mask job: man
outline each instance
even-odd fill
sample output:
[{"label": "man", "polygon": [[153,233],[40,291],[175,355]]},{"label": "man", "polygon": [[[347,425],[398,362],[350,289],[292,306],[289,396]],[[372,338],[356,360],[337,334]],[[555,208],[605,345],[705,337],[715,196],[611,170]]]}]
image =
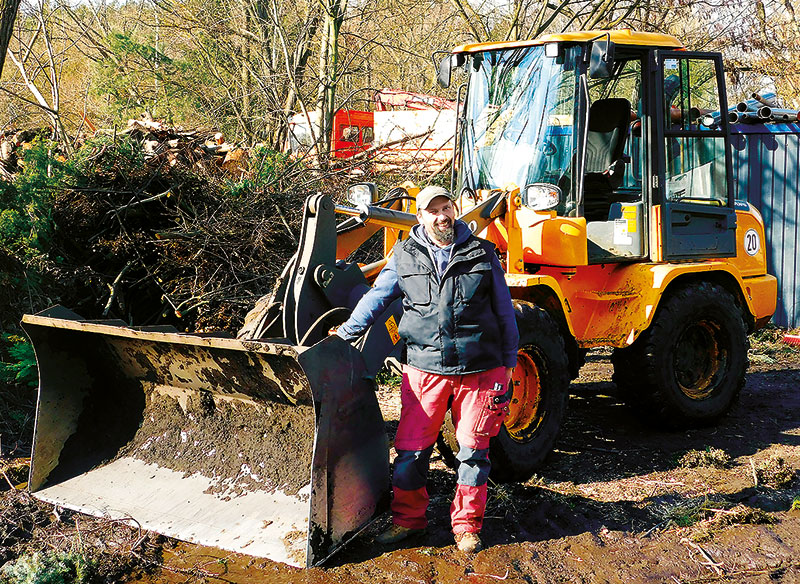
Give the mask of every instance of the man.
[{"label": "man", "polygon": [[451,525],[459,551],[473,552],[481,549],[480,532],[486,505],[490,439],[497,434],[507,412],[507,387],[516,363],[518,335],[512,303],[502,268],[491,243],[475,237],[464,222],[456,220],[451,193],[440,187],[428,186],[416,196],[418,225],[413,226],[409,237],[396,245],[392,256],[370,290],[356,306],[349,320],[336,331],[344,340],[355,340],[393,300],[402,295],[404,313],[398,329],[406,344],[407,356],[401,388],[402,411],[395,441],[396,456],[393,477],[393,525],[376,539],[383,544],[393,543],[425,531],[428,500],[426,485],[430,457],[448,405],[451,409],[459,446],[458,486],[451,508]]}]

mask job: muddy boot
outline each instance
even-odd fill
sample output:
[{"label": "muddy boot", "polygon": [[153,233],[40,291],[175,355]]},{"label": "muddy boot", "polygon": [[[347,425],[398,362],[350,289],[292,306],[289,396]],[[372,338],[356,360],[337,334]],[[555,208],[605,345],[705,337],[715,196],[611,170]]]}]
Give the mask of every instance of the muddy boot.
[{"label": "muddy boot", "polygon": [[375,542],[385,545],[396,543],[415,535],[421,535],[427,532],[425,528],[414,529],[395,524],[393,524],[375,538]]},{"label": "muddy boot", "polygon": [[455,542],[459,551],[467,553],[475,553],[483,549],[482,543],[477,533],[465,532],[455,534]]}]

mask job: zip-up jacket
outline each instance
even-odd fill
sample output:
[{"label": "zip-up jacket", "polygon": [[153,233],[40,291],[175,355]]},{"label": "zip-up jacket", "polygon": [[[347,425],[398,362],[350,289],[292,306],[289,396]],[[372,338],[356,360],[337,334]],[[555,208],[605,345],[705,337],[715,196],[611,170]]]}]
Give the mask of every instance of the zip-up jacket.
[{"label": "zip-up jacket", "polygon": [[404,312],[398,331],[406,342],[408,365],[427,372],[450,375],[473,373],[501,366],[514,368],[519,338],[509,291],[504,279],[503,270],[495,253],[493,244],[473,236],[466,224],[456,220],[454,244],[443,249],[430,242],[422,226],[414,226],[409,238],[398,243],[391,258],[376,280],[374,286],[359,302],[349,320],[338,329],[337,334],[348,341],[357,338],[395,298],[402,296]]}]

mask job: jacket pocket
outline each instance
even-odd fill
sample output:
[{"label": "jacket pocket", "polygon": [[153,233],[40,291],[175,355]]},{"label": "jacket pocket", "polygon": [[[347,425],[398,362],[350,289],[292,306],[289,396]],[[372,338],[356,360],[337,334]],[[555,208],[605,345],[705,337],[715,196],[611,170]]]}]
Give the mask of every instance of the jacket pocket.
[{"label": "jacket pocket", "polygon": [[404,292],[407,302],[416,306],[425,306],[431,304],[432,298],[431,291],[432,279],[430,273],[421,273],[417,274],[408,274],[403,276]]},{"label": "jacket pocket", "polygon": [[480,262],[471,267],[469,271],[459,275],[457,278],[457,285],[459,294],[462,299],[467,300],[473,297],[482,289],[486,289],[491,277],[491,264],[488,262]]}]

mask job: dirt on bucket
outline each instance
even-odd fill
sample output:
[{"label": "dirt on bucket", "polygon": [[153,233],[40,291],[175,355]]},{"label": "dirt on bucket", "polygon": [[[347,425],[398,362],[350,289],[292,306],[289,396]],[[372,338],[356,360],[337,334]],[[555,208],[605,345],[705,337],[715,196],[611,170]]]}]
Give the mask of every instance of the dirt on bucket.
[{"label": "dirt on bucket", "polygon": [[215,396],[210,392],[196,392],[183,399],[152,390],[148,395],[142,423],[131,442],[120,452],[119,457],[132,457],[190,475],[197,472],[215,481],[210,491],[224,498],[236,497],[253,490],[273,491],[278,489],[289,495],[295,495],[310,482],[314,431],[314,414],[312,406],[271,403],[258,404],[251,401]]}]

